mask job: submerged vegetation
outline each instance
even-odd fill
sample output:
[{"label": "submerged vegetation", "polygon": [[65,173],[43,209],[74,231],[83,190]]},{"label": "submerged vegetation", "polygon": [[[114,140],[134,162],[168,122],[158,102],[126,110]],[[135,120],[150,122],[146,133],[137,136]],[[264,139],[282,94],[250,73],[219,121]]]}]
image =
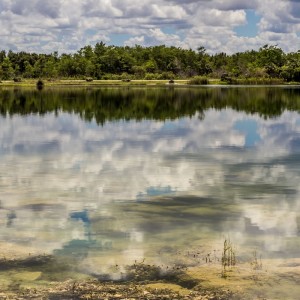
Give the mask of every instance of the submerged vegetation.
[{"label": "submerged vegetation", "polygon": [[[5,280],[0,286],[2,293],[0,293],[0,299],[8,299],[18,299],[21,297],[26,297],[26,299],[36,299],[40,297],[44,299],[55,299],[63,297],[65,299],[156,299],[207,299],[207,297],[213,297],[213,299],[244,299],[241,293],[228,289],[224,289],[217,287],[202,287],[201,282],[207,279],[204,277],[200,279],[188,273],[188,267],[183,264],[170,266],[157,265],[145,263],[145,259],[138,261],[131,265],[122,266],[123,274],[119,265],[114,266],[115,270],[122,275],[118,280],[111,280],[110,275],[82,274],[80,277],[72,278],[72,272],[74,272],[72,261],[69,261],[70,266],[68,268],[66,259],[47,255],[39,255],[16,259],[0,259],[0,276],[2,276],[1,272],[19,272],[19,276],[13,275],[17,279],[12,282],[5,285]],[[217,266],[222,260],[216,257],[213,261],[206,258],[211,254],[205,255],[204,251],[201,256],[198,249],[197,256],[193,254],[194,259],[193,266],[200,267],[199,261],[206,261],[205,265],[210,266],[214,263]],[[183,256],[190,256],[190,251],[187,251]],[[203,276],[199,270],[198,276]],[[23,273],[25,267],[27,272]]]},{"label": "submerged vegetation", "polygon": [[[209,78],[221,79],[224,83],[268,84],[286,82],[300,82],[300,52],[285,53],[279,47],[271,45],[265,45],[258,50],[245,51],[229,55],[223,52],[209,55],[204,47],[200,47],[196,50],[164,46],[143,47],[138,45],[131,47],[111,46],[101,42],[93,46],[88,45],[71,54],[54,52],[50,54],[4,51],[0,51],[0,80],[9,80],[18,79],[17,83],[24,78],[36,78],[51,79],[55,78],[82,79],[89,79],[88,82],[94,79],[111,80],[130,80],[134,79],[159,80],[187,79],[197,76],[205,76]],[[202,80],[196,82],[203,84]]]},{"label": "submerged vegetation", "polygon": [[[59,298],[70,299],[168,299],[199,299],[210,296],[218,297],[214,299],[232,299],[232,296],[237,299],[241,299],[238,293],[227,290],[215,288],[202,288],[200,285],[200,280],[194,278],[186,272],[186,267],[176,265],[172,267],[146,264],[145,260],[123,267],[124,272],[118,280],[112,281],[109,276],[102,275],[84,274],[77,278],[72,278],[72,267],[62,263],[59,259],[49,255],[38,255],[25,258],[15,259],[0,259],[0,276],[2,276],[1,272],[19,272],[19,276],[13,275],[17,279],[5,286],[5,281],[0,284],[0,299],[18,299],[21,297],[26,297],[26,299],[36,299],[40,297],[44,299],[55,299]],[[23,273],[25,267],[28,271]],[[114,268],[119,269],[118,264]],[[69,274],[69,279],[65,274]]]},{"label": "submerged vegetation", "polygon": [[41,255],[15,259],[0,259],[0,299],[133,299],[143,299],[147,300],[156,299],[197,299],[201,300],[210,299],[226,300],[241,299],[282,299],[281,287],[278,282],[284,280],[287,288],[291,288],[291,300],[299,292],[295,288],[299,283],[299,273],[292,269],[289,273],[283,274],[277,269],[271,268],[269,272],[262,269],[262,261],[258,262],[256,251],[252,252],[254,260],[247,262],[237,262],[233,245],[227,238],[223,244],[223,249],[214,250],[214,257],[201,249],[188,250],[177,253],[179,259],[186,258],[194,258],[185,264],[169,266],[146,263],[144,259],[131,265],[121,266],[117,265],[113,266],[123,276],[113,281],[109,275],[86,274],[82,273],[75,276],[76,269],[73,264],[64,257],[59,258],[49,255]]}]

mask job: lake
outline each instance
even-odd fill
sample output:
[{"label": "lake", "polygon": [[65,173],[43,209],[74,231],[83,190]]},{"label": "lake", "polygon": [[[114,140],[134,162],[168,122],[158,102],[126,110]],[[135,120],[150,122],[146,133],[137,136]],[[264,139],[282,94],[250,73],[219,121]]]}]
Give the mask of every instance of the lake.
[{"label": "lake", "polygon": [[[55,269],[47,266],[36,279],[41,285],[54,280],[60,281],[87,276],[116,280],[122,279],[127,265],[142,262],[164,267],[177,266],[195,267],[220,262],[224,240],[231,240],[239,261],[245,263],[257,257],[281,265],[295,267],[289,271],[294,272],[300,264],[300,87],[210,87],[148,87],[46,88],[41,90],[0,88],[0,257],[15,259],[43,255],[55,260]],[[0,286],[9,285],[20,273],[33,271],[31,264],[18,268],[0,271]]]}]

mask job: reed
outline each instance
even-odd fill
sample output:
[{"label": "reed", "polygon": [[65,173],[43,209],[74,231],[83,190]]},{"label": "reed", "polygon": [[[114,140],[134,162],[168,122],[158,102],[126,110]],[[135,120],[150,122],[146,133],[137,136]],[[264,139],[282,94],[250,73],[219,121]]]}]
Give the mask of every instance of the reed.
[{"label": "reed", "polygon": [[188,83],[188,84],[193,85],[205,85],[209,84],[209,81],[207,77],[203,76],[196,76],[192,78],[191,78]]},{"label": "reed", "polygon": [[230,240],[225,239],[223,249],[221,262],[222,264],[222,272],[221,274],[222,278],[227,278],[228,276],[228,274],[227,273],[230,268],[236,265],[236,255],[232,244]]},{"label": "reed", "polygon": [[253,258],[250,264],[251,264],[251,265],[254,271],[255,270],[262,270],[262,263],[261,256],[260,256],[259,260],[257,256],[257,252],[255,249],[253,252]]}]

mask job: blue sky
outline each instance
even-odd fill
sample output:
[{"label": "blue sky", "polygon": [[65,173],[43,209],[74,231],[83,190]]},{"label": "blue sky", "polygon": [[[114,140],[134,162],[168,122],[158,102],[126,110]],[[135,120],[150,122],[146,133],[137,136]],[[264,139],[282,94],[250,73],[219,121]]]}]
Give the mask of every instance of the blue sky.
[{"label": "blue sky", "polygon": [[105,44],[126,45],[138,45],[149,46],[163,44],[195,49],[200,46],[204,46],[209,53],[222,52],[232,53],[252,49],[257,49],[263,45],[268,44],[277,45],[286,51],[298,51],[300,43],[300,1],[292,0],[150,0],[28,0],[0,0],[0,38],[1,48],[6,50],[47,52],[73,52],[88,44],[94,44],[102,40]]},{"label": "blue sky", "polygon": [[234,30],[237,35],[237,36],[244,37],[254,37],[258,35],[259,29],[259,23],[261,19],[261,16],[253,10],[252,9],[250,10],[246,10],[246,22],[244,25],[238,26],[234,29]]}]

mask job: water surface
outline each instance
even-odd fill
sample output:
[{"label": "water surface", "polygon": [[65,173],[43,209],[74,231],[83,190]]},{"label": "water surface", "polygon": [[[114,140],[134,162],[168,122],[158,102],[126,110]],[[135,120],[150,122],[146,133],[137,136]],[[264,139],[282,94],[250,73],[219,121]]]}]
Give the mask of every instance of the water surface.
[{"label": "water surface", "polygon": [[4,255],[19,255],[30,252],[51,254],[56,257],[71,259],[76,271],[100,276],[104,274],[114,279],[120,278],[123,266],[138,260],[167,265],[179,262],[194,265],[194,261],[180,254],[191,249],[202,249],[204,258],[206,251],[220,251],[225,238],[231,237],[241,260],[246,259],[254,249],[265,258],[299,258],[300,240],[300,89],[275,87],[228,88],[224,87],[190,88],[131,88],[64,88],[39,91],[28,89],[1,89],[0,95],[0,248]]}]

